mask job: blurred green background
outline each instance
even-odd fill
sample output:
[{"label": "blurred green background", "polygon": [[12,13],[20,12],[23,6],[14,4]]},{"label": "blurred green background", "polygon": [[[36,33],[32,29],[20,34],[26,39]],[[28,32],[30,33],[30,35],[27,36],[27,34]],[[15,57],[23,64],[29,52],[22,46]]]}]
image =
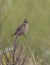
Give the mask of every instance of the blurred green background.
[{"label": "blurred green background", "polygon": [[[27,19],[29,23],[30,28],[28,32],[26,33],[28,34],[25,34],[28,39],[29,42],[28,45],[29,43],[32,50],[33,51],[37,52],[37,55],[39,51],[41,55],[41,50],[43,53],[44,49],[45,51],[49,51],[50,49],[50,0],[0,0],[0,49],[2,49],[8,46],[9,44],[11,47],[12,42],[13,44],[14,37],[11,37],[12,33],[13,34],[19,24],[20,25],[23,21],[25,19]],[[24,38],[25,37],[21,37],[21,40],[19,41],[20,43],[27,42]]]},{"label": "blurred green background", "polygon": [[28,20],[30,28],[28,33],[26,34],[28,38],[29,38],[32,45],[32,46],[36,47],[36,45],[40,45],[47,49],[48,48],[50,47],[50,0],[0,0],[0,48],[1,48],[7,45],[12,42],[12,39],[11,34],[13,34],[17,27],[17,26],[21,24],[25,18]]}]

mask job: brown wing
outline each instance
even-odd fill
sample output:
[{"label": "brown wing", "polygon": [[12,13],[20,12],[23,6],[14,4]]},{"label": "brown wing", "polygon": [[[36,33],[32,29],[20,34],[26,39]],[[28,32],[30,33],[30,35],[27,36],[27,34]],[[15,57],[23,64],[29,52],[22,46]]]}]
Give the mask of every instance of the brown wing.
[{"label": "brown wing", "polygon": [[14,35],[18,34],[21,35],[22,33],[22,29],[23,25],[19,25],[21,26],[17,27],[17,29],[14,34]]}]

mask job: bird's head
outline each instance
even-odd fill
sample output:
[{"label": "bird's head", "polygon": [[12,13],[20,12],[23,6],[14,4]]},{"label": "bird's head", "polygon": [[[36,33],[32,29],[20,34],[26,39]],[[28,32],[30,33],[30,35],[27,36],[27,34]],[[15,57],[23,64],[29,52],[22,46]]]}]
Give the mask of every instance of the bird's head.
[{"label": "bird's head", "polygon": [[27,19],[24,19],[24,23],[23,21],[24,24],[28,23]]}]

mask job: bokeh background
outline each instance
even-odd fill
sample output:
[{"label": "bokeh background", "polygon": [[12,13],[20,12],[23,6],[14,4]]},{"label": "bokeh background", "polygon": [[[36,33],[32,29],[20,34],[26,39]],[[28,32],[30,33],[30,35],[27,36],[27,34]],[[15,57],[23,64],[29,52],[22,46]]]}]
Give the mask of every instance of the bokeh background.
[{"label": "bokeh background", "polygon": [[19,24],[20,25],[23,21],[25,19],[27,19],[29,24],[30,29],[29,30],[27,33],[28,34],[25,34],[28,39],[27,41],[23,36],[19,38],[21,39],[19,41],[20,43],[27,42],[29,41],[28,45],[29,44],[32,51],[33,53],[35,50],[35,55],[41,55],[39,56],[43,55],[47,62],[50,64],[49,59],[50,61],[50,0],[0,0],[0,49],[2,49],[8,47],[8,45],[11,46],[13,42],[14,38],[15,37],[10,36],[13,34]]}]

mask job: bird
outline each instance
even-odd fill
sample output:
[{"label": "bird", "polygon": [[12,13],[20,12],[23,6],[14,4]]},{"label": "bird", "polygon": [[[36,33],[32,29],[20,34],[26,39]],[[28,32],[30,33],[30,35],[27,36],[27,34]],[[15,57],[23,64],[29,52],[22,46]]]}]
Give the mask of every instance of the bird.
[{"label": "bird", "polygon": [[24,35],[29,29],[29,25],[27,19],[24,19],[23,23],[17,27],[17,28],[13,35],[16,35],[16,40],[19,36],[23,35],[26,36]]}]

